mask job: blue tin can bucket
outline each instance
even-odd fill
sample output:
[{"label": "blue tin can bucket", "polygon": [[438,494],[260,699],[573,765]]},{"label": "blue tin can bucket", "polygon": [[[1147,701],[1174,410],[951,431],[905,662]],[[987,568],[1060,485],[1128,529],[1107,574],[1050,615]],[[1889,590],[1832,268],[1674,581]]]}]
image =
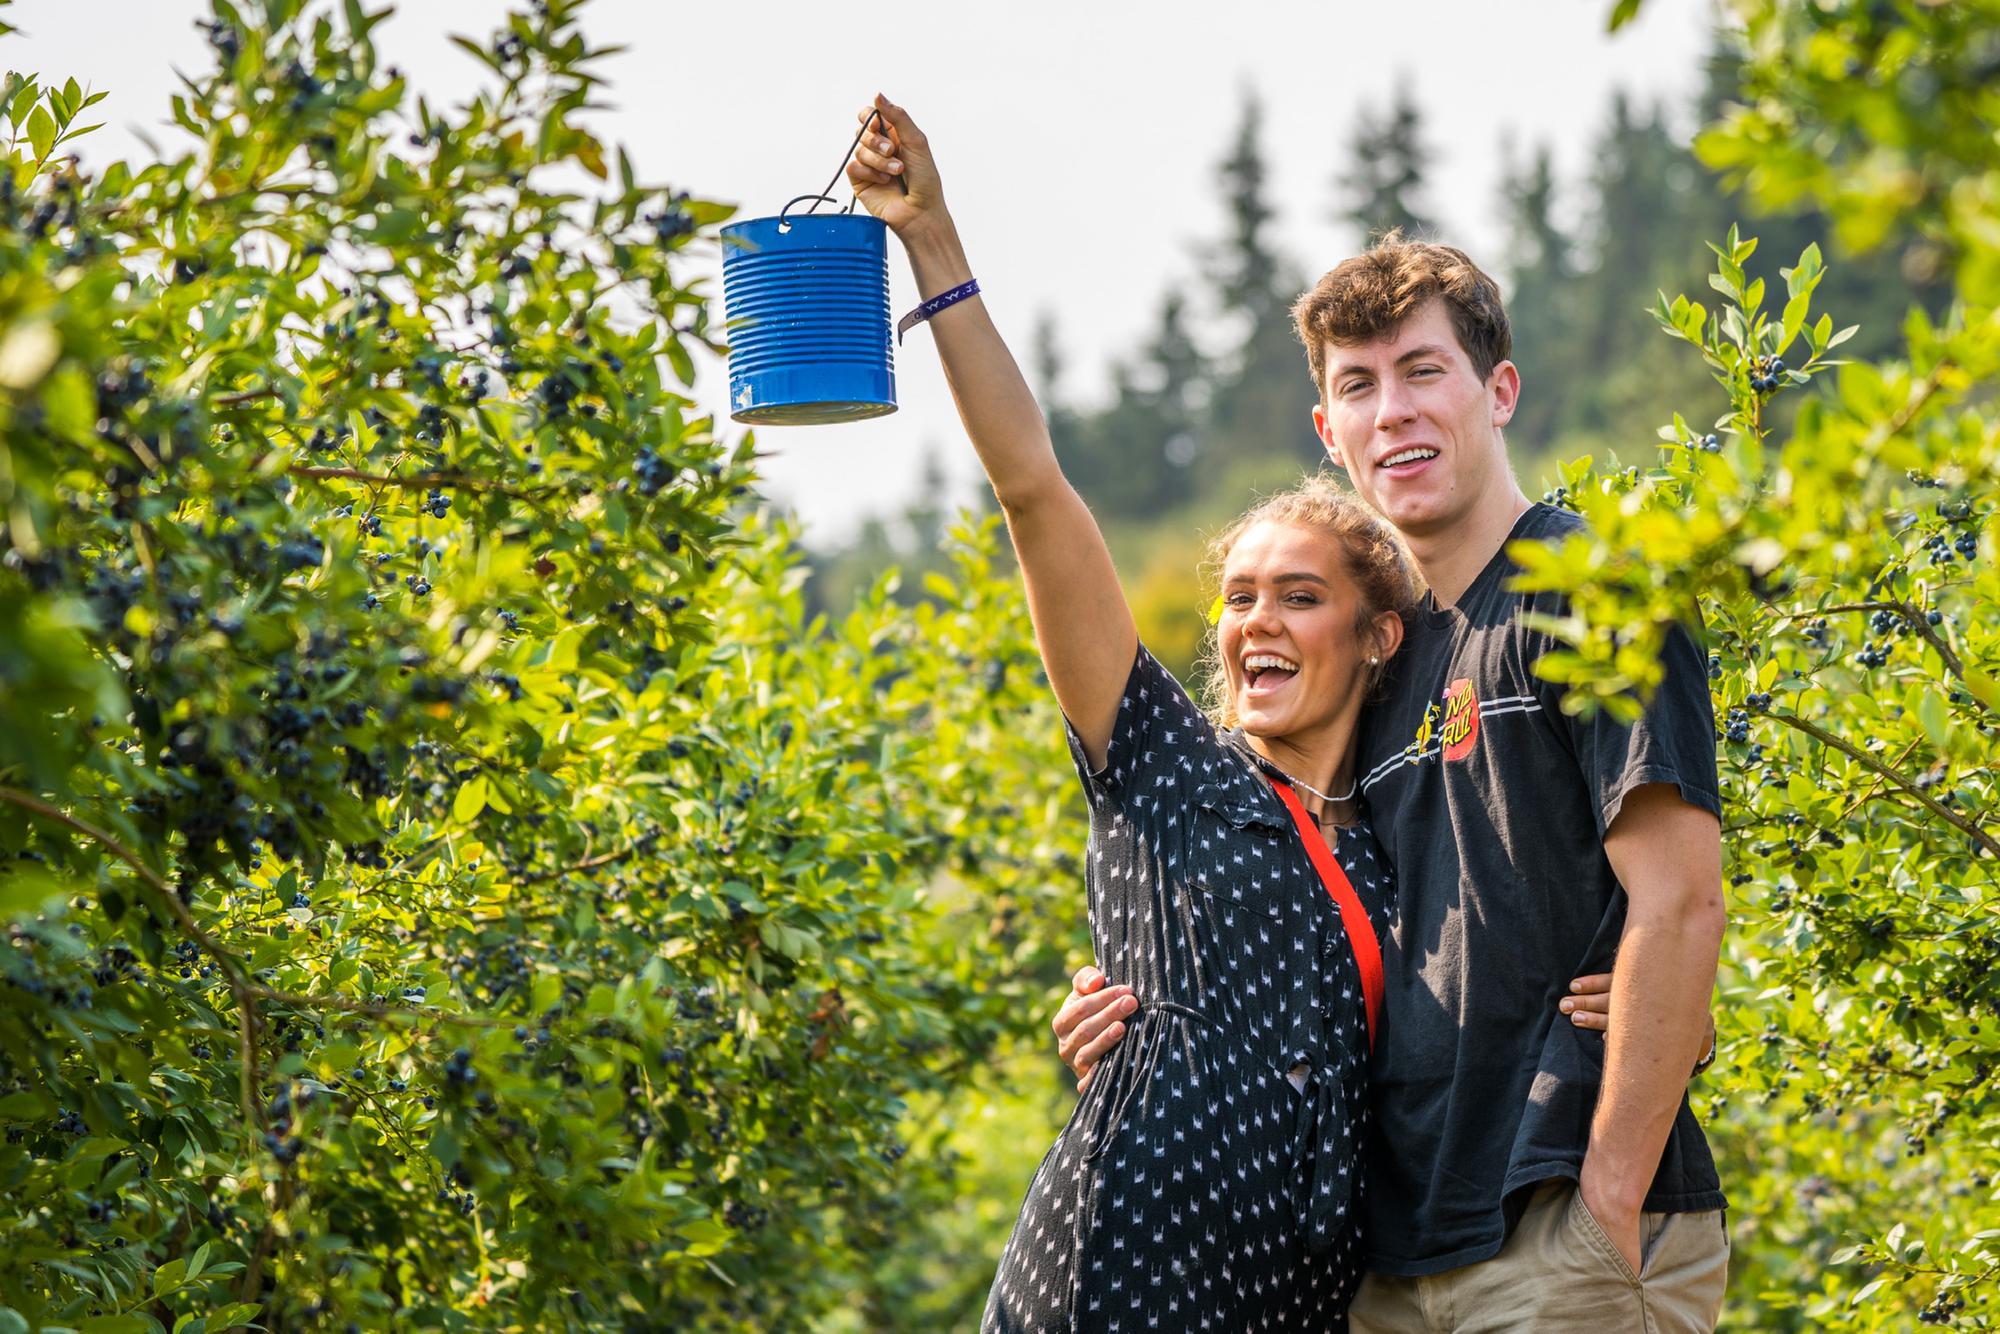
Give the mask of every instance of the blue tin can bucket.
[{"label": "blue tin can bucket", "polygon": [[731,416],[737,422],[760,425],[802,425],[864,420],[896,411],[891,344],[885,224],[870,215],[808,214],[751,219],[722,229],[725,310],[730,344],[728,363]]}]

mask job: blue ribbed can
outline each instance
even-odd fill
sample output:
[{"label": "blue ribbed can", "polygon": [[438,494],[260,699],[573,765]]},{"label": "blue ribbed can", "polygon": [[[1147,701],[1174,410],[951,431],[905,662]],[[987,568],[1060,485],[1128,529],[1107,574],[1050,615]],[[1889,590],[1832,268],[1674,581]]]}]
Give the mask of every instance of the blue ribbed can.
[{"label": "blue ribbed can", "polygon": [[861,420],[896,411],[891,344],[885,224],[870,215],[803,215],[746,220],[724,228],[724,292],[729,344],[730,415],[735,421],[753,424],[815,424]]}]

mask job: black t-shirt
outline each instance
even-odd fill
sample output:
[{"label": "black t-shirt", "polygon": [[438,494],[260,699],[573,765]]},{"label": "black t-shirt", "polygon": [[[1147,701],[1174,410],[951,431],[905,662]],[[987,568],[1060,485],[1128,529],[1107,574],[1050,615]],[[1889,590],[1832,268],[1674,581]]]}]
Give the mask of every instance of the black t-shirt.
[{"label": "black t-shirt", "polygon": [[[1490,1258],[1500,1249],[1535,1182],[1579,1176],[1604,1063],[1603,1035],[1575,1027],[1556,1007],[1572,977],[1611,969],[1625,919],[1626,898],[1603,851],[1602,838],[1630,788],[1672,782],[1688,803],[1719,814],[1712,707],[1701,654],[1690,635],[1677,630],[1666,645],[1664,682],[1640,720],[1627,728],[1601,712],[1588,722],[1561,712],[1562,687],[1536,677],[1532,665],[1557,643],[1522,623],[1523,611],[1563,612],[1560,598],[1508,590],[1515,567],[1502,549],[1449,610],[1426,599],[1394,661],[1387,700],[1368,714],[1360,742],[1362,786],[1400,888],[1390,939],[1385,942],[1386,995],[1372,1069],[1378,1140],[1370,1162],[1366,1235],[1371,1269],[1398,1276],[1433,1273]],[[1644,1209],[1671,1213],[1724,1206],[1712,1157],[1684,1096]],[[1582,526],[1571,513],[1536,504],[1518,520],[1509,539],[1559,540]]]}]

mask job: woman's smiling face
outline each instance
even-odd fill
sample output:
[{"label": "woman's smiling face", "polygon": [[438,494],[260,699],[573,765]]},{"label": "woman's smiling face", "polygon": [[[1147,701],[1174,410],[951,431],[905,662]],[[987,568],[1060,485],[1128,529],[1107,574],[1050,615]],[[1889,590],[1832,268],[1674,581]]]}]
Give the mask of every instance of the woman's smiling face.
[{"label": "woman's smiling face", "polygon": [[1269,520],[1250,527],[1236,541],[1225,558],[1218,643],[1238,724],[1250,735],[1266,739],[1296,736],[1327,726],[1358,703],[1370,680],[1369,656],[1381,650],[1369,646],[1361,630],[1361,595],[1349,574],[1340,542],[1312,529]]}]

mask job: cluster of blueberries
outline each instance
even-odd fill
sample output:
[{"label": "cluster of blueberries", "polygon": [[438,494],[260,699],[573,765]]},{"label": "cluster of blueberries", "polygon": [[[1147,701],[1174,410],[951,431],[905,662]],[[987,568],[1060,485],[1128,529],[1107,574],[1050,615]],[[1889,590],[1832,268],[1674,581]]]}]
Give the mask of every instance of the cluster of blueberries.
[{"label": "cluster of blueberries", "polygon": [[420,508],[435,518],[444,518],[449,510],[451,502],[449,497],[444,495],[440,489],[433,487],[428,492],[426,500]]},{"label": "cluster of blueberries", "polygon": [[224,20],[218,19],[213,21],[202,21],[197,23],[197,27],[203,30],[211,47],[215,50],[224,65],[233,63],[241,48],[241,36],[234,25]]},{"label": "cluster of blueberries", "polygon": [[313,1095],[312,1089],[306,1086],[289,1084],[275,1095],[266,1109],[270,1127],[263,1135],[262,1142],[266,1148],[281,1165],[289,1165],[299,1157],[302,1147],[302,1140],[295,1132],[293,1113],[295,1104],[302,1105],[310,1101]]},{"label": "cluster of blueberries", "polygon": [[1962,1312],[1965,1306],[1965,1299],[1961,1293],[1954,1291],[1950,1293],[1940,1293],[1920,1311],[1919,1320],[1922,1324],[1944,1325],[1953,1323],[1956,1315]]},{"label": "cluster of blueberries", "polygon": [[[1914,622],[1901,612],[1881,607],[1870,614],[1869,623],[1871,632],[1878,636],[1890,637],[1915,628]],[[1925,622],[1933,627],[1943,622],[1943,613],[1935,608],[1925,614]]]},{"label": "cluster of blueberries", "polygon": [[1732,743],[1743,743],[1748,741],[1750,736],[1750,711],[1742,707],[1730,707],[1725,720],[1725,739]]},{"label": "cluster of blueberries", "polygon": [[343,425],[336,433],[323,425],[316,428],[307,442],[307,446],[310,451],[322,453],[335,451],[348,441],[351,436],[351,430]]},{"label": "cluster of blueberries", "polygon": [[632,466],[634,476],[641,494],[650,497],[655,495],[672,481],[675,470],[649,448],[642,448],[637,452]]},{"label": "cluster of blueberries", "polygon": [[1767,356],[1759,359],[1756,372],[1751,376],[1750,385],[1754,392],[1765,393],[1773,391],[1781,387],[1783,383],[1782,377],[1786,369],[1786,364],[1781,357]]},{"label": "cluster of blueberries", "polygon": [[1925,549],[1933,565],[1949,565],[1956,559],[1972,560],[1976,557],[1978,549],[1978,537],[1976,531],[1969,530],[1960,533],[1954,540],[1949,532],[1941,531],[1932,534],[1925,542]]},{"label": "cluster of blueberries", "polygon": [[472,1055],[468,1048],[461,1047],[454,1050],[448,1059],[444,1069],[445,1077],[448,1085],[461,1089],[469,1088],[477,1082],[478,1075],[472,1064]]},{"label": "cluster of blueberries", "polygon": [[690,196],[684,191],[669,194],[658,212],[646,215],[641,220],[654,228],[657,245],[667,247],[693,234],[697,225],[686,208]]}]

